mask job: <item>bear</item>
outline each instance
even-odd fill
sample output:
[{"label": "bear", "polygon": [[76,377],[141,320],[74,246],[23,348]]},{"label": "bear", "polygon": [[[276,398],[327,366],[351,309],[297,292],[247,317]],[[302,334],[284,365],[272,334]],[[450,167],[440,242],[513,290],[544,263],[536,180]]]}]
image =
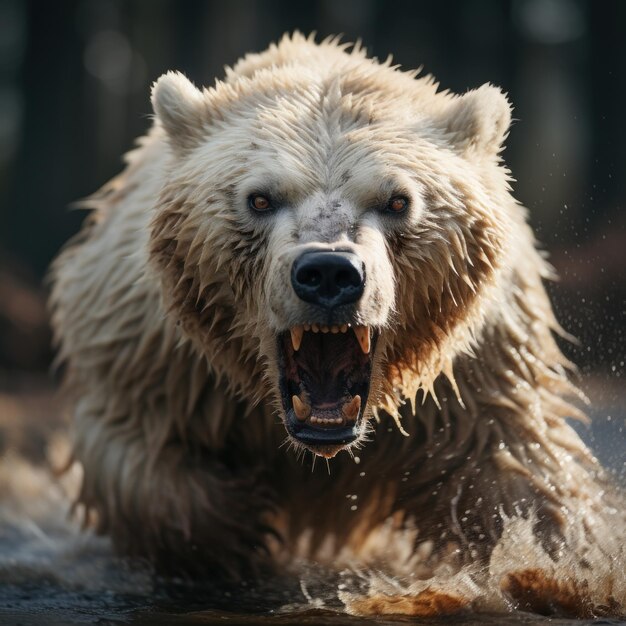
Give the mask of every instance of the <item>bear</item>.
[{"label": "bear", "polygon": [[[73,427],[72,458],[83,470],[77,505],[95,530],[109,535],[120,554],[147,558],[162,571],[223,578],[258,577],[293,560],[348,552],[361,563],[374,562],[371,537],[382,528],[399,533],[416,529],[409,549],[426,563],[488,564],[510,520],[524,520],[544,552],[556,560],[581,516],[589,543],[617,523],[600,465],[565,419],[580,417],[580,393],[554,335],[562,335],[543,284],[555,274],[537,247],[524,208],[512,197],[511,176],[500,155],[511,124],[511,106],[501,89],[488,84],[460,95],[441,90],[434,79],[368,57],[362,46],[293,34],[227,68],[224,79],[201,91],[180,73],[165,73],[153,86],[154,125],[126,157],[126,169],[83,203],[91,212],[82,230],[52,264],[51,318]],[[442,592],[417,603],[361,602],[354,611],[441,612],[467,605],[462,596]],[[556,583],[529,569],[501,584],[513,599],[533,608]]]}]

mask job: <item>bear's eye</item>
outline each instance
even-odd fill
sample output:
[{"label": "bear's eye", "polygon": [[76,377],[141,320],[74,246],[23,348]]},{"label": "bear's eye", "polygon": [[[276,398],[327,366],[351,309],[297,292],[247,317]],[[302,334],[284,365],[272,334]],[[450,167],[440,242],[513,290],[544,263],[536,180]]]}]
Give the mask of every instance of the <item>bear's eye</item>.
[{"label": "bear's eye", "polygon": [[273,208],[269,198],[262,194],[250,194],[248,201],[249,207],[253,210],[257,212],[265,212]]},{"label": "bear's eye", "polygon": [[392,213],[396,214],[403,213],[407,209],[409,202],[408,198],[404,196],[399,195],[397,196],[393,196],[388,202],[386,206],[386,211]]}]

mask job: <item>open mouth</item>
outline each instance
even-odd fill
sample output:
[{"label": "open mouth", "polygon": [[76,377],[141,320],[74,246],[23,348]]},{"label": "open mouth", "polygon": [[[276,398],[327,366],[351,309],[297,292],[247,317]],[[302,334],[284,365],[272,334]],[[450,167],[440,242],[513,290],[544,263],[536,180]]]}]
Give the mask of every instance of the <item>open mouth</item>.
[{"label": "open mouth", "polygon": [[373,329],[363,326],[306,324],[294,327],[278,336],[278,346],[281,396],[286,417],[286,427],[291,436],[317,454],[329,457],[358,438],[364,428],[363,421],[370,385],[371,367],[377,335]]}]

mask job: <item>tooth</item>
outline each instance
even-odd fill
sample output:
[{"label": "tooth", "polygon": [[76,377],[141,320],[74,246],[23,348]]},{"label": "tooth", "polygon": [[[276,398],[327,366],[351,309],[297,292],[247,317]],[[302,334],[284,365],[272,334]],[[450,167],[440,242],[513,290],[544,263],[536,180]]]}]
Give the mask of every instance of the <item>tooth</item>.
[{"label": "tooth", "polygon": [[294,351],[299,351],[302,340],[304,329],[302,326],[295,326],[290,329],[292,343]]},{"label": "tooth", "polygon": [[325,325],[320,327],[321,332],[326,334],[327,333],[329,332],[329,327]]},{"label": "tooth", "polygon": [[346,333],[348,328],[348,326],[347,324],[343,324],[340,329],[342,333]]},{"label": "tooth", "polygon": [[310,331],[311,329],[311,325],[309,324],[303,324],[305,325],[303,327],[305,331]]},{"label": "tooth", "polygon": [[344,415],[348,421],[355,421],[359,413],[360,408],[361,404],[361,399],[360,395],[355,395],[351,401],[347,403],[342,407],[342,411]]},{"label": "tooth", "polygon": [[292,401],[294,412],[299,421],[304,421],[310,416],[311,412],[311,408],[308,404],[303,403],[297,395],[292,395]]},{"label": "tooth", "polygon": [[365,326],[354,327],[354,332],[364,354],[368,354],[370,351],[370,338],[369,327]]},{"label": "tooth", "polygon": [[318,333],[319,331],[320,330],[318,325],[316,324],[312,324],[311,329],[314,333]]},{"label": "tooth", "polygon": [[310,418],[310,422],[313,424],[318,423],[318,421],[319,421],[317,417],[314,416]]},{"label": "tooth", "polygon": [[339,327],[335,325],[334,324],[331,328],[331,333],[336,334],[339,332]]}]

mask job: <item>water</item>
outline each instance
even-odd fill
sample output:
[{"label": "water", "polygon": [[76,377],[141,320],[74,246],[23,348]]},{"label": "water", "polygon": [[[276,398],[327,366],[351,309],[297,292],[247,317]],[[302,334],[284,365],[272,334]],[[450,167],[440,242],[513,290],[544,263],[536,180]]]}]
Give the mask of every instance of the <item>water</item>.
[{"label": "water", "polygon": [[[303,624],[492,624],[505,625],[626,624],[618,619],[572,620],[546,617],[515,611],[485,582],[480,590],[466,572],[442,576],[450,590],[477,595],[482,613],[468,612],[446,618],[421,620],[414,617],[354,617],[345,613],[353,600],[372,590],[392,595],[403,590],[414,594],[421,581],[399,581],[380,572],[345,571],[339,574],[314,564],[299,564],[294,572],[256,584],[246,583],[227,587],[204,581],[165,580],[154,576],[146,564],[124,560],[114,556],[108,539],[84,532],[68,519],[69,498],[78,477],[70,473],[58,481],[45,467],[9,451],[0,462],[0,623],[5,624]],[[592,428],[580,427],[583,435],[620,480],[624,480],[624,432],[626,411],[617,404],[598,410]],[[530,540],[524,543],[525,528],[512,520],[509,537],[502,545],[498,566],[503,572],[524,549],[531,550]],[[626,596],[626,576],[622,561],[614,583],[614,592]],[[59,454],[65,443],[61,440],[51,447],[52,457]]]}]

